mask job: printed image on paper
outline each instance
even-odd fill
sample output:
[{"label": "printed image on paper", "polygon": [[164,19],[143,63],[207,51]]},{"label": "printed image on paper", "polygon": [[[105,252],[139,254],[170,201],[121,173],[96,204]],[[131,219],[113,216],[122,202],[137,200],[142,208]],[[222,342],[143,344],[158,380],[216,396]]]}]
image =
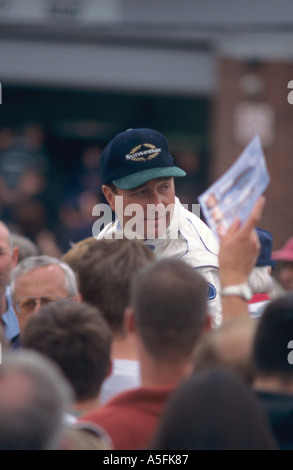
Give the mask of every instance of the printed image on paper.
[{"label": "printed image on paper", "polygon": [[220,236],[224,235],[237,216],[242,223],[246,221],[255,203],[263,193],[269,184],[270,180],[262,147],[259,137],[255,136],[243,151],[235,162],[226,173],[205,191],[198,199],[205,218],[206,222],[216,235]]}]

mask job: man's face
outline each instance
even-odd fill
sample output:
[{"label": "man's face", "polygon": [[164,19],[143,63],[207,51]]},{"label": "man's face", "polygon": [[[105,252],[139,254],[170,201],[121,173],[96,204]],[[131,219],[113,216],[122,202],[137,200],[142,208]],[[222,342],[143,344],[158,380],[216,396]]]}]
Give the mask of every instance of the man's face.
[{"label": "man's face", "polygon": [[[141,186],[130,190],[124,190],[117,188],[115,194],[109,186],[103,188],[105,196],[112,210],[115,211],[125,231],[126,236],[136,219],[136,231],[141,237],[146,239],[157,238],[164,235],[164,233],[170,224],[174,208],[175,198],[174,178],[158,178],[149,181]],[[135,206],[129,206],[135,204],[139,206],[136,211],[135,220],[134,213],[129,210],[133,208],[135,212]],[[121,200],[122,204],[117,204],[117,197],[115,201],[115,196],[122,196]],[[166,211],[167,206],[170,210]]]},{"label": "man's face", "polygon": [[18,250],[16,248],[12,249],[10,248],[9,239],[9,234],[5,226],[0,223],[0,298],[5,294],[6,288],[9,283],[12,269],[16,266],[18,254]]},{"label": "man's face", "polygon": [[68,298],[68,294],[65,288],[65,275],[62,269],[57,264],[38,268],[26,274],[16,277],[13,299],[14,308],[18,318],[21,333],[22,333],[28,321],[33,315],[37,314],[43,305],[44,305],[49,301]]},{"label": "man's face", "polygon": [[279,274],[279,281],[286,291],[293,291],[293,261],[284,261],[280,263]]}]

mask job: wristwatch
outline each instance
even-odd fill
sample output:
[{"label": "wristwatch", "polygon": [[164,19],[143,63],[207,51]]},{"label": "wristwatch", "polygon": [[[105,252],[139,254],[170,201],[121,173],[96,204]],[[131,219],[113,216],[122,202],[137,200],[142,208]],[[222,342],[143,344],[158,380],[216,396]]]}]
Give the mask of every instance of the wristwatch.
[{"label": "wristwatch", "polygon": [[244,283],[242,284],[234,285],[230,285],[223,288],[221,294],[222,292],[222,296],[237,296],[243,298],[247,301],[251,300],[253,294],[251,289],[248,283]]}]

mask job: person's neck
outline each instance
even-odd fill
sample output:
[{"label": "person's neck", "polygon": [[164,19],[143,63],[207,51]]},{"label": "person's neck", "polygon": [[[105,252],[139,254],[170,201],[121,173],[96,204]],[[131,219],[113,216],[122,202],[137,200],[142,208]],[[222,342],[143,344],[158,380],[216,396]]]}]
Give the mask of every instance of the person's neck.
[{"label": "person's neck", "polygon": [[164,361],[149,357],[147,358],[144,357],[141,361],[141,380],[142,386],[155,386],[174,383],[174,385],[182,381],[190,372],[189,362],[185,361],[181,361],[169,363],[168,361]]},{"label": "person's neck", "polygon": [[100,406],[100,395],[96,398],[82,401],[77,401],[72,404],[70,411],[74,414],[78,415],[82,415],[98,409]]},{"label": "person's neck", "polygon": [[254,380],[253,389],[257,391],[264,392],[280,394],[293,395],[293,380],[289,381],[285,381],[280,379],[276,377],[259,377]]},{"label": "person's neck", "polygon": [[112,347],[111,355],[112,359],[138,360],[135,335],[133,333],[129,333],[124,336],[120,335],[116,335],[113,340]]}]

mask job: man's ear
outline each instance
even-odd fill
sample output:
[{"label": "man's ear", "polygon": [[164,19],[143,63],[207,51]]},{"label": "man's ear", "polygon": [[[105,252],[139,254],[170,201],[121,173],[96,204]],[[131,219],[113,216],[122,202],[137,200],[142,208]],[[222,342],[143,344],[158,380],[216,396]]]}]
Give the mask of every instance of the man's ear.
[{"label": "man's ear", "polygon": [[19,254],[19,248],[16,246],[15,246],[12,251],[12,256],[13,268],[15,268],[18,262]]},{"label": "man's ear", "polygon": [[133,308],[129,306],[125,309],[124,322],[124,328],[127,334],[128,333],[135,333],[136,331],[136,327],[135,323],[134,314]]},{"label": "man's ear", "polygon": [[110,187],[106,185],[103,185],[102,188],[103,193],[112,211],[115,212],[115,197],[116,195]]}]

